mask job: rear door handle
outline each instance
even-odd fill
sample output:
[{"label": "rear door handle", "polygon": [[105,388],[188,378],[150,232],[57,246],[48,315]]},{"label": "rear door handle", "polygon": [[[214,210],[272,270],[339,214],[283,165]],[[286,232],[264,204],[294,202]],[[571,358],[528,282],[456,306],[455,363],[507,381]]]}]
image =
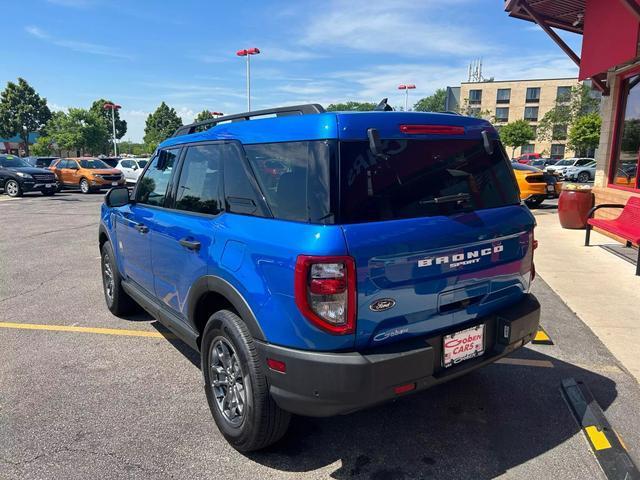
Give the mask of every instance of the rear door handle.
[{"label": "rear door handle", "polygon": [[198,241],[190,240],[186,237],[179,240],[180,244],[188,249],[196,251],[200,249],[201,243]]},{"label": "rear door handle", "polygon": [[137,230],[141,233],[145,234],[148,233],[149,229],[148,227],[143,224],[139,223],[138,222],[135,226],[136,230]]}]

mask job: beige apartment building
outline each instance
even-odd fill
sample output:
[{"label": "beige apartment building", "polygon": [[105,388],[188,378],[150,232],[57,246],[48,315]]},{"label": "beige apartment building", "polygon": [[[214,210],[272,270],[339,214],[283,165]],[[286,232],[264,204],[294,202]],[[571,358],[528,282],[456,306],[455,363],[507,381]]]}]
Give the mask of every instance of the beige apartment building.
[{"label": "beige apartment building", "polygon": [[[548,111],[554,107],[559,102],[567,101],[572,87],[579,85],[578,78],[559,78],[553,79],[519,80],[472,82],[462,82],[457,100],[459,112],[490,119],[498,129],[506,123],[521,119],[528,120],[536,132],[538,123]],[[526,153],[540,152],[544,157],[561,158],[570,157],[575,153],[567,148],[567,133],[565,128],[554,132],[552,140],[544,140],[537,138],[531,143],[515,150],[515,156]],[[507,151],[511,155],[511,148]]]}]

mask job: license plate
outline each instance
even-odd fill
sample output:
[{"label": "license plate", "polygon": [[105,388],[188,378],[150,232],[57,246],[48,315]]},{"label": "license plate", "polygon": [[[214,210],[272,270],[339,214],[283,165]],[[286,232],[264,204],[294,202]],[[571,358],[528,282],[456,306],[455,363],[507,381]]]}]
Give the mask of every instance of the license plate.
[{"label": "license plate", "polygon": [[555,189],[554,185],[547,185],[547,191],[552,193],[556,190]]},{"label": "license plate", "polygon": [[118,184],[118,182],[112,182],[111,185],[113,186],[117,186]]},{"label": "license plate", "polygon": [[45,184],[45,188],[50,188],[54,185],[51,184]]},{"label": "license plate", "polygon": [[447,368],[466,360],[480,356],[484,353],[484,323],[443,337],[443,366]]}]

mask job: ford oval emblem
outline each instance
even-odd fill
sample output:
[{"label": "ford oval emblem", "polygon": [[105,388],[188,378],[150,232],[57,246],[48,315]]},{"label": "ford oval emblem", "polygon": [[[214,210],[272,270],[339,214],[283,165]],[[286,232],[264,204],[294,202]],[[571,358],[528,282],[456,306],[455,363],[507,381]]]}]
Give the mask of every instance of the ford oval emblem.
[{"label": "ford oval emblem", "polygon": [[374,301],[369,307],[371,311],[378,312],[384,311],[394,307],[396,303],[395,299],[388,298],[385,298]]}]

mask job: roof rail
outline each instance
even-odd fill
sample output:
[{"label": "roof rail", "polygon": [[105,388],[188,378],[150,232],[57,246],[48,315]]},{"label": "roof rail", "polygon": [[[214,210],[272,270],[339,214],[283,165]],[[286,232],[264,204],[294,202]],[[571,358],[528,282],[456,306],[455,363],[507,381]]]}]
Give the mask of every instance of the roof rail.
[{"label": "roof rail", "polygon": [[230,121],[234,122],[251,120],[250,118],[268,115],[284,116],[313,114],[320,113],[324,113],[325,109],[320,104],[304,104],[292,106],[273,108],[236,114],[223,116],[202,121],[190,124],[180,127],[173,133],[172,137],[190,134],[198,131],[198,127],[205,127],[210,128],[220,123]]}]

